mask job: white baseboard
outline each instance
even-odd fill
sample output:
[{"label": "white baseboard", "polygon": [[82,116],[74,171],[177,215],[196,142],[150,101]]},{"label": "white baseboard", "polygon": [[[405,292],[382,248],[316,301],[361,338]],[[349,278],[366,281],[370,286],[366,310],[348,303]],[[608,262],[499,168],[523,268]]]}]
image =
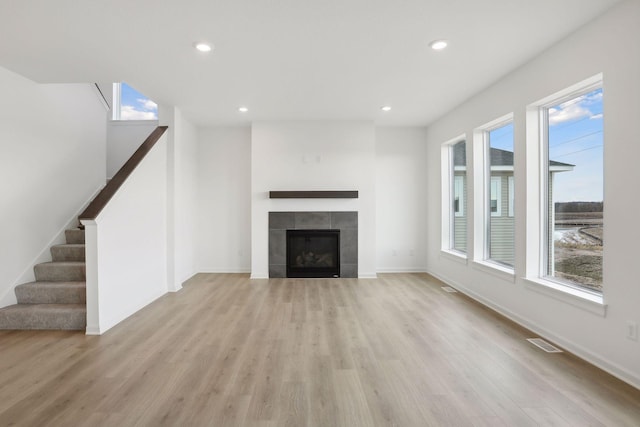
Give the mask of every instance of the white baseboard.
[{"label": "white baseboard", "polygon": [[247,274],[252,272],[248,269],[217,269],[213,268],[215,269],[202,269],[197,272],[199,273],[220,274]]},{"label": "white baseboard", "polygon": [[384,267],[382,268],[378,268],[377,271],[378,274],[391,273],[424,273],[426,272],[426,268],[411,267],[409,268],[400,268],[390,267],[386,268]]},{"label": "white baseboard", "polygon": [[429,274],[468,296],[478,302],[490,308],[514,322],[532,331],[541,337],[553,342],[568,351],[626,383],[640,390],[640,378],[619,365],[610,362],[598,355],[567,338],[556,334],[528,319],[519,315],[508,309],[480,295],[457,282],[432,272],[426,272]]},{"label": "white baseboard", "polygon": [[376,272],[370,273],[372,272],[365,272],[363,273],[358,273],[358,278],[361,279],[378,279],[377,274]]},{"label": "white baseboard", "polygon": [[92,326],[87,325],[85,332],[85,335],[101,335],[101,332],[99,327],[95,325],[90,325]]}]

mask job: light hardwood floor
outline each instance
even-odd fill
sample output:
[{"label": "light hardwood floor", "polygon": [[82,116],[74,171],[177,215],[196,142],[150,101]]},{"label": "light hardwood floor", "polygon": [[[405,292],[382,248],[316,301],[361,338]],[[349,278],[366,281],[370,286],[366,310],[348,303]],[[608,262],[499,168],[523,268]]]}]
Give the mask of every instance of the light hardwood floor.
[{"label": "light hardwood floor", "polygon": [[345,279],[291,279],[249,280],[247,275],[201,274],[189,281],[180,293],[167,295],[98,338],[65,332],[0,331],[0,425],[35,426],[230,426],[536,426],[640,426],[640,391],[566,353],[546,354],[524,340],[534,335],[458,293],[452,295],[441,290],[442,283],[424,274],[381,275],[377,280]]}]

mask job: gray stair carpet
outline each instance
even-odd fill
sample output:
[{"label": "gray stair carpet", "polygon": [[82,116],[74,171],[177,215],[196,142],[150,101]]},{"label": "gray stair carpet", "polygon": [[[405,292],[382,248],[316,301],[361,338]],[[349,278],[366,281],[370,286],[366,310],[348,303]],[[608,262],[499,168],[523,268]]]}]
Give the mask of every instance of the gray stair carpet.
[{"label": "gray stair carpet", "polygon": [[39,264],[34,267],[36,281],[19,285],[15,289],[18,304],[0,309],[0,329],[37,329],[84,330],[86,326],[86,281],[84,230],[78,229],[73,229],[65,231],[66,244],[51,246],[52,261]]}]

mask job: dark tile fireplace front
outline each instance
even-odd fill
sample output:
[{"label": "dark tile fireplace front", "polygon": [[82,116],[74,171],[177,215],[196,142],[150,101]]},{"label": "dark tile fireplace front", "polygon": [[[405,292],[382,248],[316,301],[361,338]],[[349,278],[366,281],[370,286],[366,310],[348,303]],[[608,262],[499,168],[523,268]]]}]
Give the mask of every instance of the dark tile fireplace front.
[{"label": "dark tile fireplace front", "polygon": [[[274,278],[299,277],[327,277],[358,278],[358,213],[353,211],[326,211],[290,212],[269,212],[269,277]],[[329,241],[333,241],[337,246],[330,262],[323,247],[305,247],[308,242],[304,239],[294,244],[294,255],[287,249],[289,245],[288,234],[297,236],[299,231],[307,233],[319,233],[334,234],[339,237],[325,237],[323,245]],[[322,272],[308,270],[311,265],[313,269],[324,268]],[[332,270],[326,265],[321,264],[333,264]]]}]

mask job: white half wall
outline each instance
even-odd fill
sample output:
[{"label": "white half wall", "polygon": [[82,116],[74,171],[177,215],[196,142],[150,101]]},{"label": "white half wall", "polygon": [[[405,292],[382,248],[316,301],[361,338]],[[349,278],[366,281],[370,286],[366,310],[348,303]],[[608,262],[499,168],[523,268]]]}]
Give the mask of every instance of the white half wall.
[{"label": "white half wall", "polygon": [[202,129],[199,134],[198,159],[197,167],[198,171],[198,197],[197,270],[201,272],[250,272],[251,266],[251,129],[247,127]]},{"label": "white half wall", "polygon": [[[427,164],[428,182],[426,194],[434,201],[428,207],[428,264],[430,272],[549,339],[630,383],[640,388],[640,342],[626,338],[628,321],[640,323],[640,287],[638,283],[637,260],[640,229],[637,225],[637,214],[640,210],[640,198],[633,196],[635,185],[640,182],[638,131],[640,88],[640,2],[625,1],[486,90],[457,108],[429,127]],[[609,306],[605,316],[598,315],[555,297],[535,291],[525,283],[526,211],[526,143],[525,106],[602,72],[604,80],[605,205],[604,220],[604,301]],[[516,170],[515,182],[516,242],[515,283],[441,254],[440,250],[441,216],[440,200],[441,178],[440,152],[442,143],[465,132],[469,142],[474,128],[511,112],[514,112]]]},{"label": "white half wall", "polygon": [[95,220],[82,222],[86,228],[87,284],[87,334],[102,334],[126,318],[147,305],[168,291],[167,270],[167,137],[166,132],[122,185]]},{"label": "white half wall", "polygon": [[430,199],[426,193],[427,179],[427,159],[426,128],[388,127],[379,127],[375,129],[376,152],[376,264],[378,272],[426,272],[427,235],[427,207]]},{"label": "white half wall", "polygon": [[127,120],[119,121],[108,120],[107,131],[107,177],[112,178],[116,173],[147,138],[152,131],[158,126],[158,121],[154,120],[150,121]]},{"label": "white half wall", "polygon": [[[376,263],[375,140],[373,122],[300,121],[296,122],[262,122],[253,124],[251,140],[251,278],[268,278],[268,211],[358,211],[359,230],[358,249],[359,277],[376,277]],[[359,190],[359,199],[269,199],[268,193],[273,190]]]},{"label": "white half wall", "polygon": [[91,84],[38,84],[0,67],[0,288],[0,307],[15,303],[14,287],[24,281],[34,280],[32,266],[48,251],[48,247],[67,225],[73,216],[106,181],[106,112]]}]

